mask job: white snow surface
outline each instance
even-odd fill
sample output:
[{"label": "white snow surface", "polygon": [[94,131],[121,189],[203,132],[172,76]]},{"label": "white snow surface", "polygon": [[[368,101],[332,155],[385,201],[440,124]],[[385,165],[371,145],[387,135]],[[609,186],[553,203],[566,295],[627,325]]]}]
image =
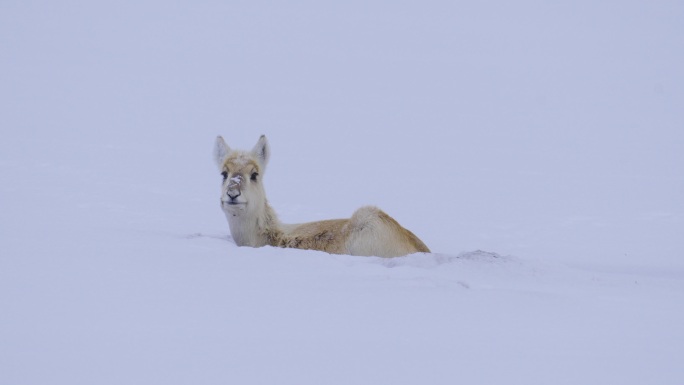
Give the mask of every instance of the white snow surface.
[{"label": "white snow surface", "polygon": [[[0,4],[0,385],[93,384],[684,384],[684,62],[684,7],[680,1],[532,2],[368,1],[327,2],[11,1]],[[249,149],[266,133],[273,153],[263,180],[270,201],[285,223],[345,217],[364,204],[377,205],[419,236],[434,252],[392,259],[364,258],[288,249],[236,247],[219,204],[221,177],[210,155],[218,134],[233,148]]]}]

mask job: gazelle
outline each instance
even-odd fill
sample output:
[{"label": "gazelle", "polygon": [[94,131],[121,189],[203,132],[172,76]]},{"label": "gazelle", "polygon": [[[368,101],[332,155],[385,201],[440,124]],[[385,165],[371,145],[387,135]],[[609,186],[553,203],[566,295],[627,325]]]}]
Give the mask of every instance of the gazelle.
[{"label": "gazelle", "polygon": [[221,197],[221,206],[227,218],[232,237],[238,246],[260,247],[265,245],[294,248],[319,250],[335,254],[345,254],[363,256],[396,257],[418,252],[430,252],[427,246],[416,236],[387,214],[376,207],[368,206],[362,207],[355,211],[350,219],[336,219],[300,224],[282,224],[267,200],[262,180],[264,172],[270,157],[270,149],[266,138],[263,134],[251,151],[233,150],[229,147],[221,136],[217,137],[214,150],[214,158],[223,178]]}]

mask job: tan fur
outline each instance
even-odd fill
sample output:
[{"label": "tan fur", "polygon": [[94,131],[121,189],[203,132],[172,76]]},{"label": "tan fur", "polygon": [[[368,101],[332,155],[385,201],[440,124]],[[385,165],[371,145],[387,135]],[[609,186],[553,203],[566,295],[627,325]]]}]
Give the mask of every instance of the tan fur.
[{"label": "tan fur", "polygon": [[266,138],[262,135],[257,144],[251,152],[230,150],[221,136],[217,137],[214,153],[215,160],[220,170],[225,177],[222,188],[221,205],[228,220],[233,238],[239,246],[261,247],[267,245],[279,247],[319,250],[335,254],[344,254],[364,256],[396,257],[418,252],[430,252],[427,246],[416,236],[383,211],[375,207],[369,206],[360,208],[348,219],[337,219],[290,225],[280,223],[275,212],[268,204],[261,179],[270,155],[270,150]]}]

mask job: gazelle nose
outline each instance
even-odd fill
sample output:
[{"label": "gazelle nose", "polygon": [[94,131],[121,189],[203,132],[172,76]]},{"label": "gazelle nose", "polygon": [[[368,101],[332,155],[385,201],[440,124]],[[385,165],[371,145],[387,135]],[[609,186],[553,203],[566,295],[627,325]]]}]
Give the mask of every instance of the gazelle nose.
[{"label": "gazelle nose", "polygon": [[232,200],[234,200],[239,196],[242,194],[238,191],[234,192],[229,192],[231,191],[227,192],[228,197]]}]

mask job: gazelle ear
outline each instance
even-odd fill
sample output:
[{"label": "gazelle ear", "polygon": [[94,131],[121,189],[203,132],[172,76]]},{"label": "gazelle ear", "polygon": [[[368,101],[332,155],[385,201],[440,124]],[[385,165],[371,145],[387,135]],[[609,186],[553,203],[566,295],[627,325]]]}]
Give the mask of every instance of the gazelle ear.
[{"label": "gazelle ear", "polygon": [[214,161],[219,169],[222,169],[225,160],[230,150],[229,146],[225,142],[222,136],[217,136],[213,152]]},{"label": "gazelle ear", "polygon": [[258,159],[261,164],[261,168],[265,169],[270,157],[270,148],[267,140],[265,135],[262,135],[257,143],[252,150],[252,154]]}]

